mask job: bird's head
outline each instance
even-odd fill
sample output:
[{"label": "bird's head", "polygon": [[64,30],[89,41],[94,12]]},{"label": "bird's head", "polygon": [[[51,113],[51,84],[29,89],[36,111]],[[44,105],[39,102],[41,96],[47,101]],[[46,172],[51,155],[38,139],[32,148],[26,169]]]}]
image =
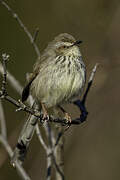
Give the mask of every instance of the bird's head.
[{"label": "bird's head", "polygon": [[80,41],[76,41],[74,37],[66,33],[65,33],[58,35],[53,41],[53,45],[55,49],[56,53],[66,55],[70,56],[68,55],[70,55],[80,56],[81,54],[80,55],[80,50],[79,46],[81,42],[82,44],[82,41],[78,40]]}]

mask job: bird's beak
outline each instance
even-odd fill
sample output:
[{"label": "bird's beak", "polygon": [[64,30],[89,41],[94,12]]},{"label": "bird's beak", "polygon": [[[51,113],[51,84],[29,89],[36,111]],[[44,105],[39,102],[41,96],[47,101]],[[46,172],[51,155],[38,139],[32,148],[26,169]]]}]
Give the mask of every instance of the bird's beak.
[{"label": "bird's beak", "polygon": [[77,41],[76,41],[71,45],[68,47],[73,47],[73,46],[81,44],[83,41],[79,40]]},{"label": "bird's beak", "polygon": [[79,40],[77,41],[74,43],[73,42],[73,46],[76,45],[78,45],[82,43],[84,41]]}]

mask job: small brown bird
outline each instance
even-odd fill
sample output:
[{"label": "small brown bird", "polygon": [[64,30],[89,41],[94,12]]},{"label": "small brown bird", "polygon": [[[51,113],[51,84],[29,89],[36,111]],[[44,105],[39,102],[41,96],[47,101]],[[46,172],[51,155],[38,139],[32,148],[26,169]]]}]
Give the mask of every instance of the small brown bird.
[{"label": "small brown bird", "polygon": [[[47,47],[41,55],[40,59],[36,62],[33,68],[33,73],[30,74],[29,81],[25,88],[24,89],[22,95],[22,101],[28,100],[27,99],[30,92],[32,95],[41,106],[42,109],[45,116],[47,115],[47,110],[51,108],[53,109],[58,107],[62,109],[61,105],[67,103],[71,103],[76,97],[80,95],[82,91],[85,84],[86,74],[85,65],[83,61],[81,53],[79,48],[79,44],[83,41],[76,41],[74,37],[72,35],[65,33],[58,35],[53,41],[49,43]],[[69,115],[65,112],[65,115],[67,120],[71,120]]]}]

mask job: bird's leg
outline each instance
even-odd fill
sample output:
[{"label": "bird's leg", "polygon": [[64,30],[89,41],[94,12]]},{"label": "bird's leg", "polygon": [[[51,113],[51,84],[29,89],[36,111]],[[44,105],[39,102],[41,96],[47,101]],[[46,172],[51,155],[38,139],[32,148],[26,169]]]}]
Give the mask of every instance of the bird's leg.
[{"label": "bird's leg", "polygon": [[43,112],[43,120],[49,120],[49,116],[46,108],[44,103],[41,102],[41,104]]},{"label": "bird's leg", "polygon": [[70,115],[66,112],[65,113],[65,119],[69,122],[71,123],[72,120]]},{"label": "bird's leg", "polygon": [[63,112],[65,116],[64,116],[66,120],[67,120],[70,124],[72,120],[69,114],[70,113],[67,113],[63,107],[59,106],[58,106],[62,112]]}]

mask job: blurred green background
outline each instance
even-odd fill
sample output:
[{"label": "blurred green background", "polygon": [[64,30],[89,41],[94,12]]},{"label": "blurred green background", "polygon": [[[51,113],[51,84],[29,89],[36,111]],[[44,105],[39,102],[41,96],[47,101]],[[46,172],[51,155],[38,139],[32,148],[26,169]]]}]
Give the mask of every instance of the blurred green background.
[{"label": "blurred green background", "polygon": [[[94,82],[88,97],[87,106],[89,113],[88,119],[83,125],[70,128],[66,134],[65,149],[65,175],[67,180],[120,180],[120,104],[120,82],[120,4],[119,0],[69,0],[51,0],[37,1],[12,0],[7,3],[13,8],[23,21],[30,31],[33,34],[37,26],[40,30],[37,40],[37,43],[41,51],[45,48],[48,43],[55,36],[62,32],[66,32],[71,34],[84,42],[81,46],[81,50],[87,67],[87,78],[89,74],[96,62],[100,62],[100,66],[97,71]],[[26,35],[15,20],[11,16],[9,12],[0,3],[0,54],[4,52],[10,54],[10,60],[8,66],[9,71],[24,85],[26,72],[30,72],[34,63],[36,60],[36,55]],[[34,135],[24,166],[26,170],[33,180],[45,180],[45,154],[36,137]],[[10,143],[13,148],[17,141],[17,139],[24,122],[25,114],[21,112],[15,114],[15,107],[5,102],[4,104],[7,123],[9,144]],[[10,159],[1,145],[0,147],[0,180],[6,180],[11,179],[18,180],[20,179],[15,171],[9,163]],[[68,111],[71,113],[73,117],[78,115],[77,109],[73,110],[70,106],[67,106]],[[20,98],[9,85],[9,93],[16,98]]]}]

